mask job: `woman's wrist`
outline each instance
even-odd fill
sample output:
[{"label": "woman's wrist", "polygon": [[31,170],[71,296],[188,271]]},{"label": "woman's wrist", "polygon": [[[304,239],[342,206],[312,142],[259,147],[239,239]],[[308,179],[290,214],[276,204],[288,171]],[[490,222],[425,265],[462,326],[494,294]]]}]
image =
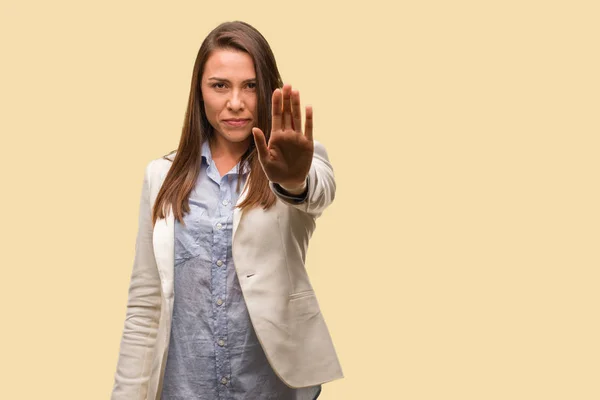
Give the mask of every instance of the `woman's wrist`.
[{"label": "woman's wrist", "polygon": [[279,186],[285,190],[287,192],[291,194],[297,195],[303,193],[306,188],[307,184],[306,179],[300,184],[294,185],[289,185],[279,184]]}]

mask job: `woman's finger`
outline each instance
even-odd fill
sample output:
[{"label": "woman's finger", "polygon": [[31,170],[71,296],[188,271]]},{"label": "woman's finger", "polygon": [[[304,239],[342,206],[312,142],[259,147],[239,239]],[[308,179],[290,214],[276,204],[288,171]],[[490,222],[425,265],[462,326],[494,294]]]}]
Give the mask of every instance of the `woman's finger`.
[{"label": "woman's finger", "polygon": [[278,88],[273,91],[272,98],[272,130],[282,130],[282,90]]},{"label": "woman's finger", "polygon": [[302,133],[301,116],[301,107],[299,91],[297,90],[293,90],[291,96],[292,113],[293,119],[293,129],[297,132]]},{"label": "woman's finger", "polygon": [[254,139],[255,143],[261,163],[262,165],[262,161],[266,161],[269,153],[265,137],[261,129],[256,127],[252,128],[252,132]]},{"label": "woman's finger", "polygon": [[313,141],[313,111],[312,106],[306,106],[306,112],[305,131],[305,135],[308,140]]},{"label": "woman's finger", "polygon": [[291,101],[291,85],[285,84],[283,87],[283,117],[282,130],[292,129]]}]

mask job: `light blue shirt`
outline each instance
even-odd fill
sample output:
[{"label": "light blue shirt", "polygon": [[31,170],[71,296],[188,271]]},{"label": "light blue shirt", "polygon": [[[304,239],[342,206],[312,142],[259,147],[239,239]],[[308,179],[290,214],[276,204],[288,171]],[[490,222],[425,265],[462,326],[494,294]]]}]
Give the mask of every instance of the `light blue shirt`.
[{"label": "light blue shirt", "polygon": [[[251,323],[236,273],[232,255],[232,237],[233,210],[239,196],[235,189],[239,178],[242,189],[248,174],[248,163],[239,175],[237,165],[221,177],[212,158],[207,140],[202,147],[202,163],[198,180],[189,197],[190,212],[184,216],[185,227],[175,220],[175,247],[174,300],[171,333],[161,399],[166,400],[240,400],[244,399],[261,400],[313,400],[319,396],[321,385],[297,389],[290,388],[279,379],[268,362]],[[306,198],[306,193],[302,196],[286,196],[302,201]],[[282,193],[275,184],[275,189]]]}]

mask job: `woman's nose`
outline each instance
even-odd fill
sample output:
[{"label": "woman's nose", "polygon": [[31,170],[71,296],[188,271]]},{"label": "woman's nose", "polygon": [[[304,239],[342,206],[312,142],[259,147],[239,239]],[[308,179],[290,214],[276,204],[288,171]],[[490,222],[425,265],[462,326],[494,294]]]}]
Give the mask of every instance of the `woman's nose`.
[{"label": "woman's nose", "polygon": [[244,105],[244,103],[238,91],[234,90],[231,95],[227,103],[227,107],[232,110],[238,110],[243,109]]}]

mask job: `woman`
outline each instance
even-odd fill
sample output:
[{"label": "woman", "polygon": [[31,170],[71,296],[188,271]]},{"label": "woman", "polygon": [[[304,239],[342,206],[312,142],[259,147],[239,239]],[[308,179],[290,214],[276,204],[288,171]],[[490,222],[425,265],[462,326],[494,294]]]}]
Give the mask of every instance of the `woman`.
[{"label": "woman", "polygon": [[316,399],[324,383],[344,376],[304,265],[309,240],[315,228],[315,221],[335,197],[335,179],[325,148],[312,137],[313,110],[306,106],[304,131],[302,127],[299,92],[282,83],[272,51],[263,36],[248,24],[238,21],[220,24],[206,37],[199,50],[194,68],[186,117],[178,150],[149,163],[146,168],[140,204],[139,226],[125,322],[112,399]]}]

